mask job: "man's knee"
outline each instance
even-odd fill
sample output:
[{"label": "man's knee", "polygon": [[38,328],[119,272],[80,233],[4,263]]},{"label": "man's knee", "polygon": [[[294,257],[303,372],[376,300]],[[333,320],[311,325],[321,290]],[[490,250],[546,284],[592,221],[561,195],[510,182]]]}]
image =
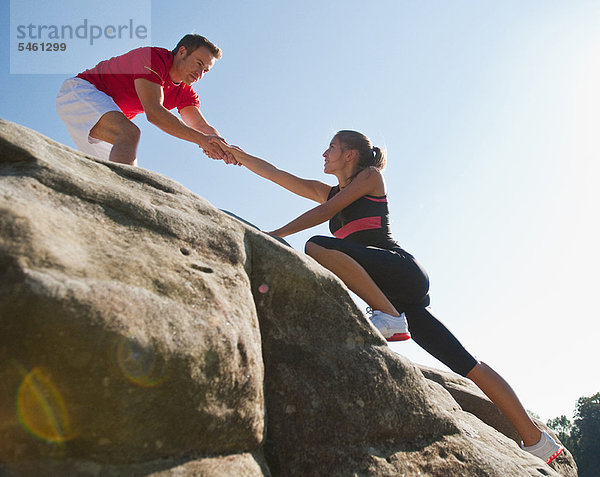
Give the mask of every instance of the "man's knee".
[{"label": "man's knee", "polygon": [[121,112],[112,111],[103,115],[90,132],[90,136],[104,141],[114,145],[117,142],[125,142],[134,145],[138,144],[141,136],[141,132],[138,126],[125,117]]},{"label": "man's knee", "polygon": [[113,145],[118,142],[123,143],[127,143],[134,146],[137,146],[140,140],[141,134],[139,127],[132,122],[128,120],[125,122],[121,123],[119,130],[115,134]]},{"label": "man's knee", "polygon": [[130,121],[129,120],[126,129],[126,136],[132,140],[132,141],[139,142],[141,135],[141,131],[137,125]]}]

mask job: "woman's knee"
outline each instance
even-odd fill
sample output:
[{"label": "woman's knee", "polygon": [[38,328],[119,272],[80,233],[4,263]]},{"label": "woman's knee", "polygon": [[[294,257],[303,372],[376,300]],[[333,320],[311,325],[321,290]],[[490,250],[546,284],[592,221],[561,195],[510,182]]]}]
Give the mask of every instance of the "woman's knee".
[{"label": "woman's knee", "polygon": [[[305,253],[323,265],[322,261],[328,257],[332,256],[333,254],[338,253],[337,250],[328,248],[321,245],[316,242],[319,242],[311,238],[305,245]],[[318,237],[313,237],[318,239]]]},{"label": "woman's knee", "polygon": [[[330,237],[319,235],[317,235],[310,238],[305,245],[305,253],[309,254],[308,253],[309,248],[313,250],[324,249],[331,249],[327,245],[331,243],[332,238]],[[337,239],[332,239],[335,240]]]},{"label": "woman's knee", "polygon": [[314,258],[318,254],[320,249],[323,249],[323,247],[319,246],[311,239],[305,243],[305,253],[310,256]]}]

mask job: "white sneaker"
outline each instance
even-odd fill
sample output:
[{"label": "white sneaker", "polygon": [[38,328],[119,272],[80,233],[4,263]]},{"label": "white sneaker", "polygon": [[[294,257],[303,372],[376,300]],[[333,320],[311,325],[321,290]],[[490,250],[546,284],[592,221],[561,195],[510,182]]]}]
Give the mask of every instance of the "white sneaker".
[{"label": "white sneaker", "polygon": [[542,436],[539,442],[532,446],[524,446],[521,441],[521,448],[535,456],[540,458],[548,464],[558,457],[564,450],[546,431],[542,431]]},{"label": "white sneaker", "polygon": [[378,329],[387,341],[404,341],[411,338],[405,314],[403,312],[399,317],[395,317],[378,310],[368,310],[371,314],[370,319],[375,327]]}]

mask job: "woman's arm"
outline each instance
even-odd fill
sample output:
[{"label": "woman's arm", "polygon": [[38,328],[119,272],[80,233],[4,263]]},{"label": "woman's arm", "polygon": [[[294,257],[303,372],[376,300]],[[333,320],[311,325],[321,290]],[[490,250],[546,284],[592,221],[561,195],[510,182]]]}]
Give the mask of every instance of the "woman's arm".
[{"label": "woman's arm", "polygon": [[282,227],[269,233],[280,237],[284,237],[320,224],[330,219],[337,213],[364,195],[370,195],[379,190],[385,189],[382,173],[374,168],[369,168],[360,172],[349,185],[344,188],[332,198],[324,203],[306,212]]},{"label": "woman's arm", "polygon": [[304,179],[277,168],[268,162],[257,157],[253,156],[234,146],[225,146],[219,143],[221,147],[232,153],[237,161],[256,174],[273,182],[300,196],[322,203],[326,202],[331,186],[320,181]]}]

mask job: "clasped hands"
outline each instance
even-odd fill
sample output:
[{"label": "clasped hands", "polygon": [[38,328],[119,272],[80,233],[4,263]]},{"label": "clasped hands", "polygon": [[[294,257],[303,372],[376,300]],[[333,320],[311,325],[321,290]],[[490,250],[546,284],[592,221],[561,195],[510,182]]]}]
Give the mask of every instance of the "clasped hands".
[{"label": "clasped hands", "polygon": [[223,138],[216,136],[209,136],[207,143],[200,146],[205,154],[209,157],[216,160],[223,160],[227,164],[242,165],[234,156],[230,150],[235,147],[228,144]]}]

